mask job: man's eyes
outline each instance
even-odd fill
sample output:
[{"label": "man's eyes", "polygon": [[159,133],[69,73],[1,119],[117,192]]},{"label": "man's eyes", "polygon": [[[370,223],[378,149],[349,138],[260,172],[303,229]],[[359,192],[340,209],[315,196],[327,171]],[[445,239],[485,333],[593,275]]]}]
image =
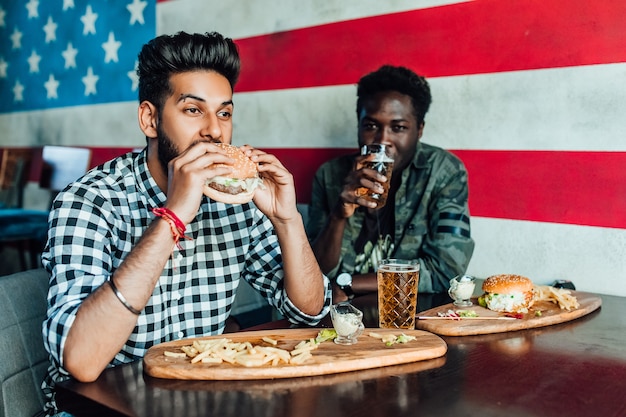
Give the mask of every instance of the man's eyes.
[{"label": "man's eyes", "polygon": [[[362,125],[364,130],[371,131],[380,129],[380,126],[376,124],[372,123],[366,123]],[[401,132],[405,131],[409,128],[408,127],[403,125],[395,125],[391,126],[392,131],[397,132]]]},{"label": "man's eyes", "polygon": [[[187,113],[195,115],[200,115],[203,113],[202,112],[199,108],[195,107],[189,107],[184,109],[184,112]],[[217,114],[218,117],[222,119],[229,119],[233,116],[231,111],[222,110],[224,111],[219,111]]]},{"label": "man's eyes", "polygon": [[201,114],[200,109],[199,109],[195,107],[189,107],[184,109],[185,112],[193,114]]}]

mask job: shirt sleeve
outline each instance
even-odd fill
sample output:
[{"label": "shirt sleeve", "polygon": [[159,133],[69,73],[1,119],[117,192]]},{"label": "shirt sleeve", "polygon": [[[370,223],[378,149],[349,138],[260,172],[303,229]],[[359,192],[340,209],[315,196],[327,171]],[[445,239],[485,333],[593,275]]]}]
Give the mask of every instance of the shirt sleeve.
[{"label": "shirt sleeve", "polygon": [[68,333],[73,323],[79,306],[87,297],[104,283],[110,274],[112,260],[109,248],[110,237],[105,231],[111,229],[107,226],[103,209],[106,205],[104,200],[98,197],[86,197],[86,189],[79,189],[69,193],[60,193],[54,203],[49,219],[50,227],[47,244],[42,257],[42,264],[50,274],[50,285],[48,295],[48,308],[47,317],[43,324],[44,343],[53,360],[62,367],[63,350]]},{"label": "shirt sleeve", "polygon": [[429,220],[429,227],[419,253],[421,267],[420,272],[420,291],[427,292],[445,292],[449,286],[449,280],[454,277],[465,272],[474,249],[474,242],[471,236],[468,203],[468,191],[467,174],[462,165],[455,174],[445,178],[441,186],[431,198],[429,210],[431,214]]},{"label": "shirt sleeve", "polygon": [[247,255],[247,262],[245,278],[254,288],[261,292],[271,305],[277,309],[286,318],[291,322],[296,324],[315,325],[328,313],[332,298],[332,293],[329,279],[324,275],[324,290],[325,304],[319,314],[312,316],[303,312],[295,306],[289,298],[284,287],[284,271],[282,263],[282,257],[279,243],[269,220],[263,217],[253,239]]}]

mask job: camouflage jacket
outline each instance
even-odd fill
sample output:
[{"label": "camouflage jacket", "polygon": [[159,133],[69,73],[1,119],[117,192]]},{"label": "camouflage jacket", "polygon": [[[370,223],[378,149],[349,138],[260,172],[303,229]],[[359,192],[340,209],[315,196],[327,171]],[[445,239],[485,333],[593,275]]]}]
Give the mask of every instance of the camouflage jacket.
[{"label": "camouflage jacket", "polygon": [[[468,185],[467,172],[462,162],[454,155],[440,148],[419,142],[414,160],[402,172],[402,181],[395,198],[395,235],[388,240],[381,253],[368,255],[375,259],[369,266],[369,270],[358,269],[362,255],[355,253],[354,244],[364,223],[365,213],[359,209],[348,220],[343,237],[340,262],[328,275],[332,278],[342,272],[355,273],[375,272],[377,259],[388,257],[408,259],[419,259],[420,265],[419,292],[432,293],[447,291],[450,279],[465,272],[474,249],[474,242],[471,236],[468,203]],[[311,240],[318,235],[326,223],[330,210],[337,202],[343,186],[343,180],[352,168],[355,155],[348,155],[331,160],[322,165],[315,175],[307,225],[307,232]]]}]

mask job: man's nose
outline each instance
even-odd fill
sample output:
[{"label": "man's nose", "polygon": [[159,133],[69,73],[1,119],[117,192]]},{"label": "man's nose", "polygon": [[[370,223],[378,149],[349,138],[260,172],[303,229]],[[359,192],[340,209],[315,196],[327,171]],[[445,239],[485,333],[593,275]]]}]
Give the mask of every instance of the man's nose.
[{"label": "man's nose", "polygon": [[376,140],[377,143],[388,145],[392,144],[392,132],[390,128],[383,128],[379,130]]},{"label": "man's nose", "polygon": [[222,131],[221,126],[218,119],[216,115],[210,114],[205,118],[205,122],[200,132],[200,133],[204,138],[208,138],[218,140],[222,137]]}]

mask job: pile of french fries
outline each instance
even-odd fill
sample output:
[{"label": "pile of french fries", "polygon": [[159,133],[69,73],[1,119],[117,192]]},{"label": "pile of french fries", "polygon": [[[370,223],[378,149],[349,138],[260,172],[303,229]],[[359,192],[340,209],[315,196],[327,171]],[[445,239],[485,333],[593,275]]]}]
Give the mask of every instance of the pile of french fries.
[{"label": "pile of french fries", "polygon": [[534,297],[535,301],[548,301],[559,305],[560,309],[569,311],[579,307],[579,303],[575,296],[571,295],[571,290],[549,286],[534,286]]},{"label": "pile of french fries", "polygon": [[312,357],[311,351],[317,349],[319,345],[314,339],[299,342],[291,351],[275,347],[278,341],[264,337],[263,342],[270,346],[260,345],[253,345],[249,342],[235,342],[226,338],[202,340],[195,340],[192,345],[187,345],[180,347],[181,352],[164,351],[164,355],[170,357],[187,357],[191,359],[191,363],[208,363],[219,364],[224,362],[249,367],[260,367],[268,364],[274,366],[281,364],[303,364]]}]

